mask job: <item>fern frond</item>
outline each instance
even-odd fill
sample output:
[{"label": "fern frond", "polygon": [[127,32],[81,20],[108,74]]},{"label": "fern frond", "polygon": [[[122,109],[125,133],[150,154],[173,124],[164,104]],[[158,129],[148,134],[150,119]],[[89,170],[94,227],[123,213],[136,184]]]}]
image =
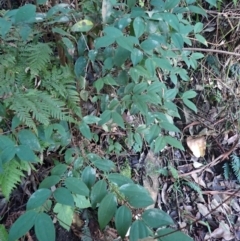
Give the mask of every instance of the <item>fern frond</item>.
[{"label": "fern frond", "polygon": [[26,59],[27,66],[25,67],[29,67],[31,72],[32,76],[38,75],[39,71],[40,71],[46,68],[46,66],[50,61],[52,53],[52,51],[48,44],[39,42],[36,44],[28,44],[25,48],[22,54]]},{"label": "fern frond", "polygon": [[200,186],[193,182],[188,181],[184,181],[185,184],[195,191],[200,195],[202,195],[202,191],[200,187]]},{"label": "fern frond", "polygon": [[3,173],[0,174],[0,188],[4,196],[8,199],[9,199],[10,195],[14,188],[16,188],[17,184],[21,183],[21,177],[23,177],[24,176],[23,171],[25,171],[29,170],[30,167],[28,163],[26,162],[13,160],[4,164],[3,165]]},{"label": "fern frond", "polygon": [[228,180],[229,180],[230,176],[230,168],[229,163],[225,163],[223,166],[224,171],[223,174],[225,179]]},{"label": "fern frond", "polygon": [[233,171],[237,178],[240,183],[240,158],[236,155],[232,154],[234,155],[231,155],[232,160],[231,165],[233,169]]}]

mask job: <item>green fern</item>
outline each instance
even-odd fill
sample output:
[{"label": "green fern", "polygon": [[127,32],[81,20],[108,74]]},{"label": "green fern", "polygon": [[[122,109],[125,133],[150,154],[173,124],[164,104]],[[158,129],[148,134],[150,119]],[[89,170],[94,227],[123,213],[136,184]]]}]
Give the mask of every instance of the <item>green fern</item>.
[{"label": "green fern", "polygon": [[232,154],[234,155],[231,155],[231,160],[232,158],[231,165],[234,173],[237,178],[237,179],[240,183],[240,158],[236,155]]},{"label": "green fern", "polygon": [[200,187],[200,186],[193,182],[188,181],[184,181],[184,185],[185,184],[195,191],[200,195],[202,196],[202,191]]},{"label": "green fern", "polygon": [[23,177],[24,176],[23,171],[27,171],[30,169],[30,165],[28,162],[20,161],[14,159],[4,164],[3,165],[3,171],[4,172],[0,173],[0,188],[2,192],[3,195],[8,199],[9,199],[10,195],[14,188],[16,188],[17,184],[21,183],[21,177]]}]

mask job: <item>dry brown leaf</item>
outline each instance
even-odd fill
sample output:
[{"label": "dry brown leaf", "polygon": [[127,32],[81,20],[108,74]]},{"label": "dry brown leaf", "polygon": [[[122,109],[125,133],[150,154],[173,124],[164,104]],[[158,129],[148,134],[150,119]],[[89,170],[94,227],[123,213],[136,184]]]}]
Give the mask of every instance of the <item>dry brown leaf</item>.
[{"label": "dry brown leaf", "polygon": [[204,136],[194,138],[191,136],[189,137],[188,137],[186,141],[189,148],[192,152],[194,156],[200,158],[198,157],[203,157],[205,155],[206,145],[206,140]]},{"label": "dry brown leaf", "polygon": [[199,177],[197,173],[192,173],[191,175],[195,182],[199,185],[204,186],[202,187],[206,188],[206,184],[203,180],[202,175],[200,176]]}]

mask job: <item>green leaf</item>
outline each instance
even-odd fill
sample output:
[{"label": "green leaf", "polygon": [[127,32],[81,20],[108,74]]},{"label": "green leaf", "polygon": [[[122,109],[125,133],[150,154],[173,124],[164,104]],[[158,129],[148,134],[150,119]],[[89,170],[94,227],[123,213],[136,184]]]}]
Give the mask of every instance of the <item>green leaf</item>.
[{"label": "green leaf", "polygon": [[195,36],[198,41],[206,46],[208,46],[208,44],[206,40],[203,36],[199,34],[195,34]]},{"label": "green leaf", "polygon": [[108,37],[111,37],[116,39],[117,38],[123,36],[123,35],[122,31],[117,28],[110,26],[108,26],[104,28],[103,31],[107,36],[108,34]]},{"label": "green leaf", "polygon": [[177,6],[180,2],[180,0],[167,0],[164,5],[165,10],[170,10]]},{"label": "green leaf", "polygon": [[95,41],[95,48],[97,49],[101,48],[105,47],[103,48],[107,47],[115,42],[115,38],[114,37],[106,36],[102,36],[104,37],[97,38]]},{"label": "green leaf", "polygon": [[141,239],[145,238],[149,236],[150,232],[147,227],[144,223],[144,222],[140,220],[135,220],[137,221],[134,221],[131,227],[130,232],[130,241],[139,241]]},{"label": "green leaf", "polygon": [[203,15],[203,16],[207,17],[207,15],[206,11],[202,8],[196,6],[190,5],[187,7],[189,9],[189,13],[190,12]]},{"label": "green leaf", "polygon": [[82,121],[79,126],[79,129],[80,131],[83,135],[85,137],[89,140],[93,139],[92,138],[92,134],[90,129],[88,125],[83,121]]},{"label": "green leaf", "polygon": [[89,196],[89,190],[85,183],[79,179],[74,177],[68,177],[67,179],[66,177],[65,183],[66,187],[72,192],[75,194],[78,194],[84,196]]},{"label": "green leaf", "polygon": [[43,213],[39,213],[36,218],[35,223],[35,228],[34,226],[35,232],[35,233],[39,241],[55,241],[55,228],[52,219],[47,214]]},{"label": "green leaf", "polygon": [[65,205],[64,205],[57,203],[54,208],[53,210],[56,214],[57,212],[57,219],[60,225],[68,231],[70,230],[71,224],[73,219],[74,211],[72,207]]},{"label": "green leaf", "polygon": [[206,0],[206,2],[207,2],[212,6],[217,7],[217,0]]},{"label": "green leaf", "polygon": [[161,210],[159,209],[153,208],[151,209],[145,210],[143,214],[142,213],[142,218],[145,223],[152,228],[158,228],[163,226],[172,225],[174,224],[174,222],[170,216],[168,214]]},{"label": "green leaf", "polygon": [[159,136],[155,141],[154,153],[157,153],[164,149],[167,144],[163,136]]},{"label": "green leaf", "polygon": [[29,210],[37,208],[43,205],[51,195],[51,191],[49,189],[41,188],[43,189],[39,189],[33,193],[27,203],[27,210]]},{"label": "green leaf", "polygon": [[175,240],[182,241],[192,241],[194,240],[187,235],[180,231],[175,230],[170,228],[166,228],[164,229],[159,229],[157,232],[157,237],[159,237],[158,240],[165,241],[171,241]]},{"label": "green leaf", "polygon": [[120,187],[125,184],[133,184],[133,181],[129,178],[118,173],[112,173],[108,175],[108,180],[115,184],[119,187]]},{"label": "green leaf", "polygon": [[87,19],[83,19],[85,20],[81,20],[73,25],[71,28],[71,31],[74,32],[87,32],[92,29],[93,25],[94,25],[93,22]]},{"label": "green leaf", "polygon": [[160,125],[161,128],[163,128],[168,131],[176,132],[180,132],[180,130],[173,124],[169,122],[161,122]]},{"label": "green leaf", "polygon": [[0,150],[4,150],[6,147],[10,147],[10,146],[14,148],[15,147],[15,143],[8,137],[6,136],[0,135]]},{"label": "green leaf", "polygon": [[31,4],[27,4],[19,8],[15,16],[15,23],[26,22],[26,23],[29,22],[35,21],[36,11],[36,6]]},{"label": "green leaf", "polygon": [[129,208],[125,206],[122,206],[118,208],[115,215],[115,223],[118,234],[120,235],[123,240],[128,230],[131,225],[132,221],[132,214]]},{"label": "green leaf", "polygon": [[133,26],[135,35],[138,39],[144,32],[145,30],[145,24],[144,20],[140,17],[136,17],[133,22]]},{"label": "green leaf", "polygon": [[197,93],[196,92],[192,90],[187,90],[189,91],[184,92],[181,98],[184,99],[189,99],[193,98],[197,96]]},{"label": "green leaf", "polygon": [[0,240],[3,241],[8,241],[8,234],[7,230],[4,225],[0,224]]},{"label": "green leaf", "polygon": [[74,72],[77,78],[80,78],[80,76],[84,76],[86,71],[87,61],[85,57],[80,56],[76,61],[74,67]]},{"label": "green leaf", "polygon": [[6,20],[2,18],[0,18],[0,34],[4,40],[5,36],[5,34],[6,36],[11,28],[12,24],[11,22]]},{"label": "green leaf", "polygon": [[135,184],[124,184],[126,185],[122,185],[119,189],[120,192],[123,193],[126,199],[129,203],[132,206],[136,208],[143,208],[148,206],[154,203],[154,202],[148,192],[145,188],[139,185]]},{"label": "green leaf", "polygon": [[106,196],[107,192],[107,184],[105,180],[101,180],[96,183],[95,184],[92,189],[90,197],[91,201],[93,207],[96,207],[97,204],[101,202],[104,197]]},{"label": "green leaf", "polygon": [[171,35],[172,43],[174,44],[176,48],[181,49],[183,48],[184,43],[182,35],[181,35],[178,33],[174,33],[172,34]]},{"label": "green leaf", "polygon": [[177,139],[170,136],[165,136],[164,139],[168,144],[172,146],[181,150],[184,150],[184,148],[181,143],[181,142],[177,140]]},{"label": "green leaf", "polygon": [[96,180],[96,170],[89,166],[85,167],[83,171],[81,176],[82,180],[87,186],[89,188],[91,188],[94,184]]},{"label": "green leaf", "polygon": [[51,170],[51,174],[53,175],[62,176],[64,173],[68,168],[68,166],[64,164],[60,164],[62,163],[58,164]]},{"label": "green leaf", "polygon": [[154,61],[152,59],[148,58],[147,60],[146,58],[145,65],[145,66],[148,71],[150,75],[150,76],[154,76],[155,74],[155,68]]},{"label": "green leaf", "polygon": [[98,213],[98,221],[101,229],[102,229],[107,225],[114,215],[117,209],[117,201],[115,195],[111,193],[109,193],[104,197],[99,206]]},{"label": "green leaf", "polygon": [[33,151],[26,145],[20,145],[16,147],[16,154],[20,160],[30,162],[37,162],[37,159]]},{"label": "green leaf", "polygon": [[153,58],[153,60],[159,68],[163,69],[164,70],[168,70],[168,71],[172,70],[172,67],[169,61],[169,60],[162,58]]},{"label": "green leaf", "polygon": [[106,110],[100,115],[101,121],[99,121],[98,125],[102,125],[108,122],[111,118],[112,112],[110,110]]},{"label": "green leaf", "polygon": [[110,76],[107,76],[103,78],[104,83],[108,85],[114,85],[118,86],[118,85],[114,79]]},{"label": "green leaf", "polygon": [[26,145],[30,147],[32,150],[37,151],[41,151],[41,147],[38,139],[34,133],[32,131],[28,130],[21,130],[18,134],[18,136],[19,140],[22,145]]},{"label": "green leaf", "polygon": [[98,80],[94,82],[93,86],[97,89],[97,92],[98,94],[103,87],[104,85],[104,80],[105,79],[102,78],[98,79]]},{"label": "green leaf", "polygon": [[88,115],[83,117],[83,121],[87,124],[91,124],[98,123],[101,119],[99,117],[91,115]]},{"label": "green leaf", "polygon": [[199,22],[197,22],[194,27],[194,31],[195,35],[196,33],[200,33],[203,29],[203,23]]},{"label": "green leaf", "polygon": [[147,52],[152,50],[161,44],[157,41],[153,39],[146,39],[148,40],[144,40],[140,45],[143,50],[147,51]]},{"label": "green leaf", "polygon": [[133,99],[134,103],[139,110],[143,115],[146,115],[148,111],[148,108],[146,100],[146,96],[142,95],[133,95]]},{"label": "green leaf", "polygon": [[125,49],[130,51],[130,53],[133,49],[133,45],[135,44],[138,44],[138,42],[137,38],[136,38],[132,36],[124,36],[117,38],[116,41],[118,44],[120,46]]},{"label": "green leaf", "polygon": [[84,196],[76,194],[73,195],[73,196],[75,204],[77,208],[83,209],[91,207],[91,203],[90,203],[89,199],[88,199]]},{"label": "green leaf", "polygon": [[136,48],[132,48],[134,49],[131,51],[131,60],[134,66],[138,64],[138,63],[142,61],[143,57],[143,52],[140,50]]},{"label": "green leaf", "polygon": [[184,99],[186,98],[182,99],[184,104],[190,109],[194,111],[196,114],[197,112],[197,108],[195,104],[191,101],[188,99]]},{"label": "green leaf", "polygon": [[92,162],[96,167],[102,171],[107,172],[112,171],[110,170],[114,170],[115,166],[115,165],[111,160],[105,159],[100,159],[96,160],[92,161]]},{"label": "green leaf", "polygon": [[53,175],[51,176],[50,176],[46,178],[40,183],[39,188],[52,188],[50,187],[54,186],[61,180],[59,176]]},{"label": "green leaf", "polygon": [[171,13],[164,13],[163,17],[166,22],[173,28],[178,32],[180,31],[180,22],[176,15]]},{"label": "green leaf", "polygon": [[13,159],[16,153],[16,148],[13,146],[11,145],[6,147],[1,151],[0,156],[0,158],[3,164],[7,162],[8,162]]},{"label": "green leaf", "polygon": [[125,129],[125,125],[123,119],[121,115],[115,111],[113,111],[112,114],[112,118],[114,122],[115,123],[122,128]]},{"label": "green leaf", "polygon": [[9,241],[15,241],[17,240],[28,232],[33,226],[34,225],[37,214],[35,211],[27,211],[16,220],[11,227],[10,231],[9,232]]},{"label": "green leaf", "polygon": [[59,188],[57,188],[53,193],[53,195],[56,201],[61,204],[70,206],[74,206],[74,202],[73,197],[69,190],[65,188],[61,187]]},{"label": "green leaf", "polygon": [[39,5],[44,4],[46,4],[47,0],[37,0],[37,4]]}]

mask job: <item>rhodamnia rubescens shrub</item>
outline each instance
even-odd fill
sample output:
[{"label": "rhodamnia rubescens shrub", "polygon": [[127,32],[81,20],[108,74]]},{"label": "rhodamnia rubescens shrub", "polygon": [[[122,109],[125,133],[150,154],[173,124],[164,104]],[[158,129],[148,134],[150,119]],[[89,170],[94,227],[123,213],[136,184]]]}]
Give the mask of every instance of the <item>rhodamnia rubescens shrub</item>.
[{"label": "rhodamnia rubescens shrub", "polygon": [[[124,237],[130,227],[130,241],[135,241],[147,237],[165,241],[170,240],[192,240],[180,231],[173,232],[174,222],[170,216],[161,210],[152,208],[144,211],[139,219],[133,216],[133,211],[139,208],[143,209],[155,203],[145,188],[135,183],[131,179],[116,172],[115,163],[106,155],[90,150],[83,144],[85,140],[95,142],[100,138],[90,127],[98,125],[103,132],[109,132],[114,126],[128,133],[120,143],[111,139],[105,153],[119,153],[125,148],[132,149],[136,152],[141,150],[144,141],[156,154],[167,145],[183,149],[182,143],[175,137],[180,131],[174,124],[174,118],[179,118],[176,98],[195,112],[197,108],[191,100],[197,95],[193,90],[182,91],[181,82],[189,80],[187,68],[197,68],[197,60],[204,56],[199,53],[183,50],[184,45],[191,45],[194,38],[205,45],[205,39],[199,34],[204,26],[200,23],[193,24],[190,20],[192,15],[205,15],[205,12],[192,1],[150,1],[146,7],[141,1],[92,1],[85,1],[80,13],[64,2],[44,9],[46,0],[37,0],[37,5],[27,4],[15,10],[2,12],[0,20],[1,51],[0,68],[0,112],[2,133],[0,137],[0,189],[8,200],[12,191],[21,181],[26,172],[34,169],[35,163],[44,163],[44,156],[46,152],[64,153],[64,160],[55,161],[48,177],[43,180],[27,202],[26,211],[11,227],[8,238],[0,225],[0,232],[6,240],[14,241],[24,235],[33,227],[39,241],[55,241],[55,228],[52,220],[56,219],[63,228],[69,230],[75,214],[91,208],[97,211],[99,225],[102,230],[113,220],[112,226],[116,228],[120,236]],[[69,126],[81,135],[79,145],[72,145],[74,137]],[[96,110],[89,110],[84,107],[87,102],[91,106],[96,106]],[[126,120],[123,113],[129,113],[131,121]],[[82,227],[87,237],[88,225]]]}]

